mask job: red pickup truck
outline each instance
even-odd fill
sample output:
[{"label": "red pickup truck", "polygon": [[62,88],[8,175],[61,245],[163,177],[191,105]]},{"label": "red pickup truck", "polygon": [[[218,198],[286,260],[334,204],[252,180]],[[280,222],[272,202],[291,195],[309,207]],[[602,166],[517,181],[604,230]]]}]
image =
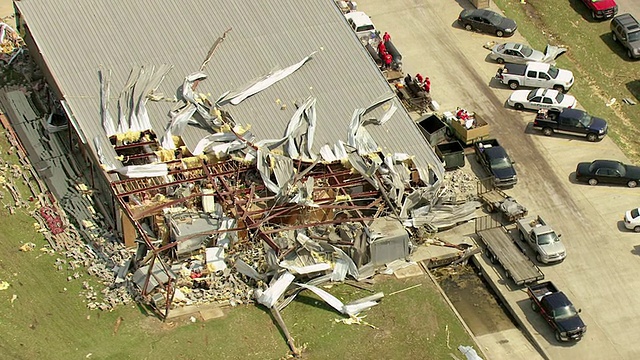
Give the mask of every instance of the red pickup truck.
[{"label": "red pickup truck", "polygon": [[587,7],[591,11],[591,15],[593,19],[598,20],[605,20],[603,19],[611,18],[616,15],[618,11],[618,7],[615,0],[581,0]]}]

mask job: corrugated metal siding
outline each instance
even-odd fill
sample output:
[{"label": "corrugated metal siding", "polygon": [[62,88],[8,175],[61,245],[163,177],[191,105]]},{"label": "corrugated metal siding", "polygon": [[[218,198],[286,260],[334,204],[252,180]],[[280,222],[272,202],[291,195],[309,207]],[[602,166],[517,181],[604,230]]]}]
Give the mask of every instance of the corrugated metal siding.
[{"label": "corrugated metal siding", "polygon": [[[199,85],[198,91],[215,98],[227,90],[238,90],[251,81],[266,74],[277,67],[282,68],[293,64],[315,51],[314,58],[289,77],[235,106],[229,104],[224,106],[240,124],[252,124],[252,131],[259,139],[280,138],[284,133],[287,123],[295,110],[295,103],[302,103],[309,95],[317,98],[318,125],[314,147],[316,151],[324,144],[347,139],[348,126],[354,109],[367,106],[382,95],[392,91],[370,57],[331,0],[307,0],[287,2],[233,0],[221,2],[198,0],[136,2],[120,0],[21,0],[16,4],[54,77],[58,81],[66,99],[87,138],[104,137],[99,112],[99,90],[98,69],[112,70],[110,110],[115,119],[117,98],[132,68],[143,66],[157,66],[164,63],[174,66],[158,90],[171,98],[176,94],[185,76],[198,70],[212,44],[225,30],[232,28],[225,41],[218,49],[205,70],[210,77]],[[367,129],[386,153],[403,152],[415,155],[418,166],[442,168],[436,156],[397,99],[396,104],[400,109],[385,126],[368,125]],[[148,110],[155,133],[161,136],[169,120],[167,113],[175,104],[168,102],[148,102]],[[196,144],[204,133],[193,128],[184,137],[187,144]],[[287,106],[285,110],[277,103],[278,99]]]}]

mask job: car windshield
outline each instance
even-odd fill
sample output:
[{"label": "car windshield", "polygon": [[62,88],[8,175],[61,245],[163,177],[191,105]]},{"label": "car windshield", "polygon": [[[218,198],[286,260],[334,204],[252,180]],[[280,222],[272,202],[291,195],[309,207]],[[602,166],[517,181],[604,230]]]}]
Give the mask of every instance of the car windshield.
[{"label": "car windshield", "polygon": [[636,208],[636,209],[631,210],[631,217],[635,219],[636,218],[640,216],[640,209]]},{"label": "car windshield", "polygon": [[502,158],[492,159],[490,164],[492,169],[501,169],[510,168],[512,165],[510,159],[505,157],[506,158]]},{"label": "car windshield", "polygon": [[541,245],[547,245],[558,242],[560,241],[555,232],[553,232],[549,233],[543,234],[538,237],[538,244]]},{"label": "car windshield", "polygon": [[576,316],[578,313],[573,305],[568,305],[553,310],[553,318],[557,320],[562,320],[570,318]]},{"label": "car windshield", "polygon": [[563,93],[559,92],[558,93],[556,97],[556,100],[558,104],[562,103],[563,100],[565,96]]},{"label": "car windshield", "polygon": [[639,41],[640,39],[640,31],[636,31],[636,32],[629,33],[628,37],[628,41],[631,42]]},{"label": "car windshield", "polygon": [[499,25],[502,21],[502,16],[496,13],[492,12],[489,12],[486,17],[489,22],[493,25],[495,26]]},{"label": "car windshield", "polygon": [[530,101],[532,100],[532,98],[536,97],[538,90],[539,89],[534,89],[529,92],[527,96],[527,100]]},{"label": "car windshield", "polygon": [[525,45],[524,44],[520,50],[524,57],[529,57],[532,55],[533,51],[533,49]]},{"label": "car windshield", "polygon": [[579,121],[583,126],[587,127],[591,125],[592,121],[592,116],[585,112],[579,120]]},{"label": "car windshield", "polygon": [[556,79],[559,73],[559,69],[553,66],[552,65],[549,69],[548,73],[551,78]]}]

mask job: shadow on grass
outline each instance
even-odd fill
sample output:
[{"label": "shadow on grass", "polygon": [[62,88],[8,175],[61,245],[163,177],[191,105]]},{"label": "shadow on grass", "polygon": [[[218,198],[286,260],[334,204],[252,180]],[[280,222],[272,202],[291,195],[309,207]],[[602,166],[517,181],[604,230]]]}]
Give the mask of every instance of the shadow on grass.
[{"label": "shadow on grass", "polygon": [[625,84],[626,87],[629,92],[634,96],[636,100],[640,101],[640,80],[633,80]]},{"label": "shadow on grass", "polygon": [[623,60],[630,63],[636,61],[635,59],[631,59],[627,54],[627,50],[623,45],[618,42],[613,40],[610,32],[600,34],[600,37],[605,44],[609,47],[611,51],[619,56]]}]

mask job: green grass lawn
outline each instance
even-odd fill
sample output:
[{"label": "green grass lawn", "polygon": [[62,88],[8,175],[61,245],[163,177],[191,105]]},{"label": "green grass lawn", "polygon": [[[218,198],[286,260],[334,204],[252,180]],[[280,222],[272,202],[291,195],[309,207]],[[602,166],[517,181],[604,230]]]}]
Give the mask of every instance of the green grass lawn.
[{"label": "green grass lawn", "polygon": [[[536,49],[544,49],[547,43],[568,47],[568,52],[559,59],[558,66],[572,70],[577,81],[570,91],[589,113],[606,119],[609,123],[609,134],[628,157],[636,164],[640,163],[640,95],[640,61],[633,61],[628,58],[622,46],[612,40],[609,28],[610,20],[599,22],[591,20],[590,13],[579,0],[562,1],[552,0],[542,0],[528,1],[526,6],[517,1],[504,0],[493,0],[508,16],[516,20],[520,32]],[[632,106],[622,103],[623,98],[630,98],[639,104]],[[604,106],[612,97],[617,99],[613,106]]]}]

